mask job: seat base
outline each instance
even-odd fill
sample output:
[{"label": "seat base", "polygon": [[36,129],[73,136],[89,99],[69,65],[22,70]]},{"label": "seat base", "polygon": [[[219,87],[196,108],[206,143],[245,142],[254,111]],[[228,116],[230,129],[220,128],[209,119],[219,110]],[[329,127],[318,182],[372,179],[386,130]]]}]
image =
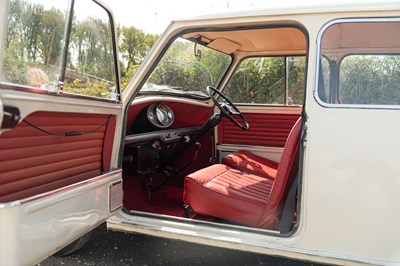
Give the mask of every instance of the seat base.
[{"label": "seat base", "polygon": [[268,200],[271,189],[273,184],[273,180],[250,173],[243,172],[221,164],[216,164],[200,170],[185,177],[184,184],[184,203],[190,205],[191,209],[196,213],[208,215],[245,225],[258,227],[264,214],[265,204]]}]

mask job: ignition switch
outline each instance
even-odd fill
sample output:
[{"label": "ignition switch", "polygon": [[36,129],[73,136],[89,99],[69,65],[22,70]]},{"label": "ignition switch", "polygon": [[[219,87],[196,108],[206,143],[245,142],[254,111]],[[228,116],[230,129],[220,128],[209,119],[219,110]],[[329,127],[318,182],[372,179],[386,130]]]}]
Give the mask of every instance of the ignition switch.
[{"label": "ignition switch", "polygon": [[157,140],[155,141],[151,144],[153,148],[157,150],[161,150],[161,146],[160,141]]}]

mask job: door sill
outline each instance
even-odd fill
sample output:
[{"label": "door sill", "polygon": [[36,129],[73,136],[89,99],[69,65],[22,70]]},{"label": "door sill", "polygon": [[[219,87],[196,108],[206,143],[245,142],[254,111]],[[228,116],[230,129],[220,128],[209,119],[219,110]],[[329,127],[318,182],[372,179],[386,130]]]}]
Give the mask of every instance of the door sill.
[{"label": "door sill", "polygon": [[299,230],[288,237],[280,236],[278,231],[269,230],[222,224],[204,221],[195,221],[192,219],[180,218],[164,215],[158,215],[133,211],[129,212],[121,210],[107,220],[107,226],[108,230],[117,231],[128,233],[137,233],[200,244],[268,255],[285,257],[300,260],[318,262],[328,264],[337,264],[350,263],[356,265],[372,264],[371,262],[363,259],[315,251],[302,248],[302,238]]}]

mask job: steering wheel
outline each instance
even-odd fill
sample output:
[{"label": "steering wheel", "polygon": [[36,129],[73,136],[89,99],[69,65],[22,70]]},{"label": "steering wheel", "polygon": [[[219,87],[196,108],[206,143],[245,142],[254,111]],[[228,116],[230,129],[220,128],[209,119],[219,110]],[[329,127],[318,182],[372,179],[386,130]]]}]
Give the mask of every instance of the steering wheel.
[{"label": "steering wheel", "polygon": [[[224,95],[219,91],[213,87],[211,86],[207,86],[207,92],[214,103],[227,118],[238,127],[243,130],[248,130],[250,126],[249,125],[245,117],[233,103]],[[227,102],[221,105],[217,100],[215,97],[215,94],[219,95],[222,99],[226,101]],[[233,115],[237,115],[241,118],[241,122],[243,123],[238,122],[238,120],[233,117]]]}]

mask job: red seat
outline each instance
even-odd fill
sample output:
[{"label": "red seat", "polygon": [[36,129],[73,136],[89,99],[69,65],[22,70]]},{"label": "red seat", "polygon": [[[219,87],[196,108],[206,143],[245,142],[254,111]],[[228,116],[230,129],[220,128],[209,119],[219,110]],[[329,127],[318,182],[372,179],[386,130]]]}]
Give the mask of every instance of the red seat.
[{"label": "red seat", "polygon": [[275,162],[256,155],[248,151],[244,150],[240,150],[223,158],[221,163],[231,167],[237,169],[248,172],[263,176],[266,176],[271,178],[275,178],[279,164]]},{"label": "red seat", "polygon": [[290,133],[285,145],[281,160],[277,168],[275,177],[266,174],[260,175],[260,171],[254,171],[249,167],[256,163],[260,168],[271,172],[267,165],[263,164],[264,160],[257,161],[256,157],[247,152],[244,153],[251,159],[247,166],[244,162],[239,164],[239,169],[235,169],[229,166],[221,164],[217,164],[200,170],[185,177],[184,184],[184,193],[183,200],[185,204],[189,205],[195,213],[212,216],[245,225],[263,228],[277,229],[279,222],[279,218],[282,212],[284,199],[285,199],[290,186],[297,172],[298,160],[298,151],[301,128],[301,118],[299,118]]}]

